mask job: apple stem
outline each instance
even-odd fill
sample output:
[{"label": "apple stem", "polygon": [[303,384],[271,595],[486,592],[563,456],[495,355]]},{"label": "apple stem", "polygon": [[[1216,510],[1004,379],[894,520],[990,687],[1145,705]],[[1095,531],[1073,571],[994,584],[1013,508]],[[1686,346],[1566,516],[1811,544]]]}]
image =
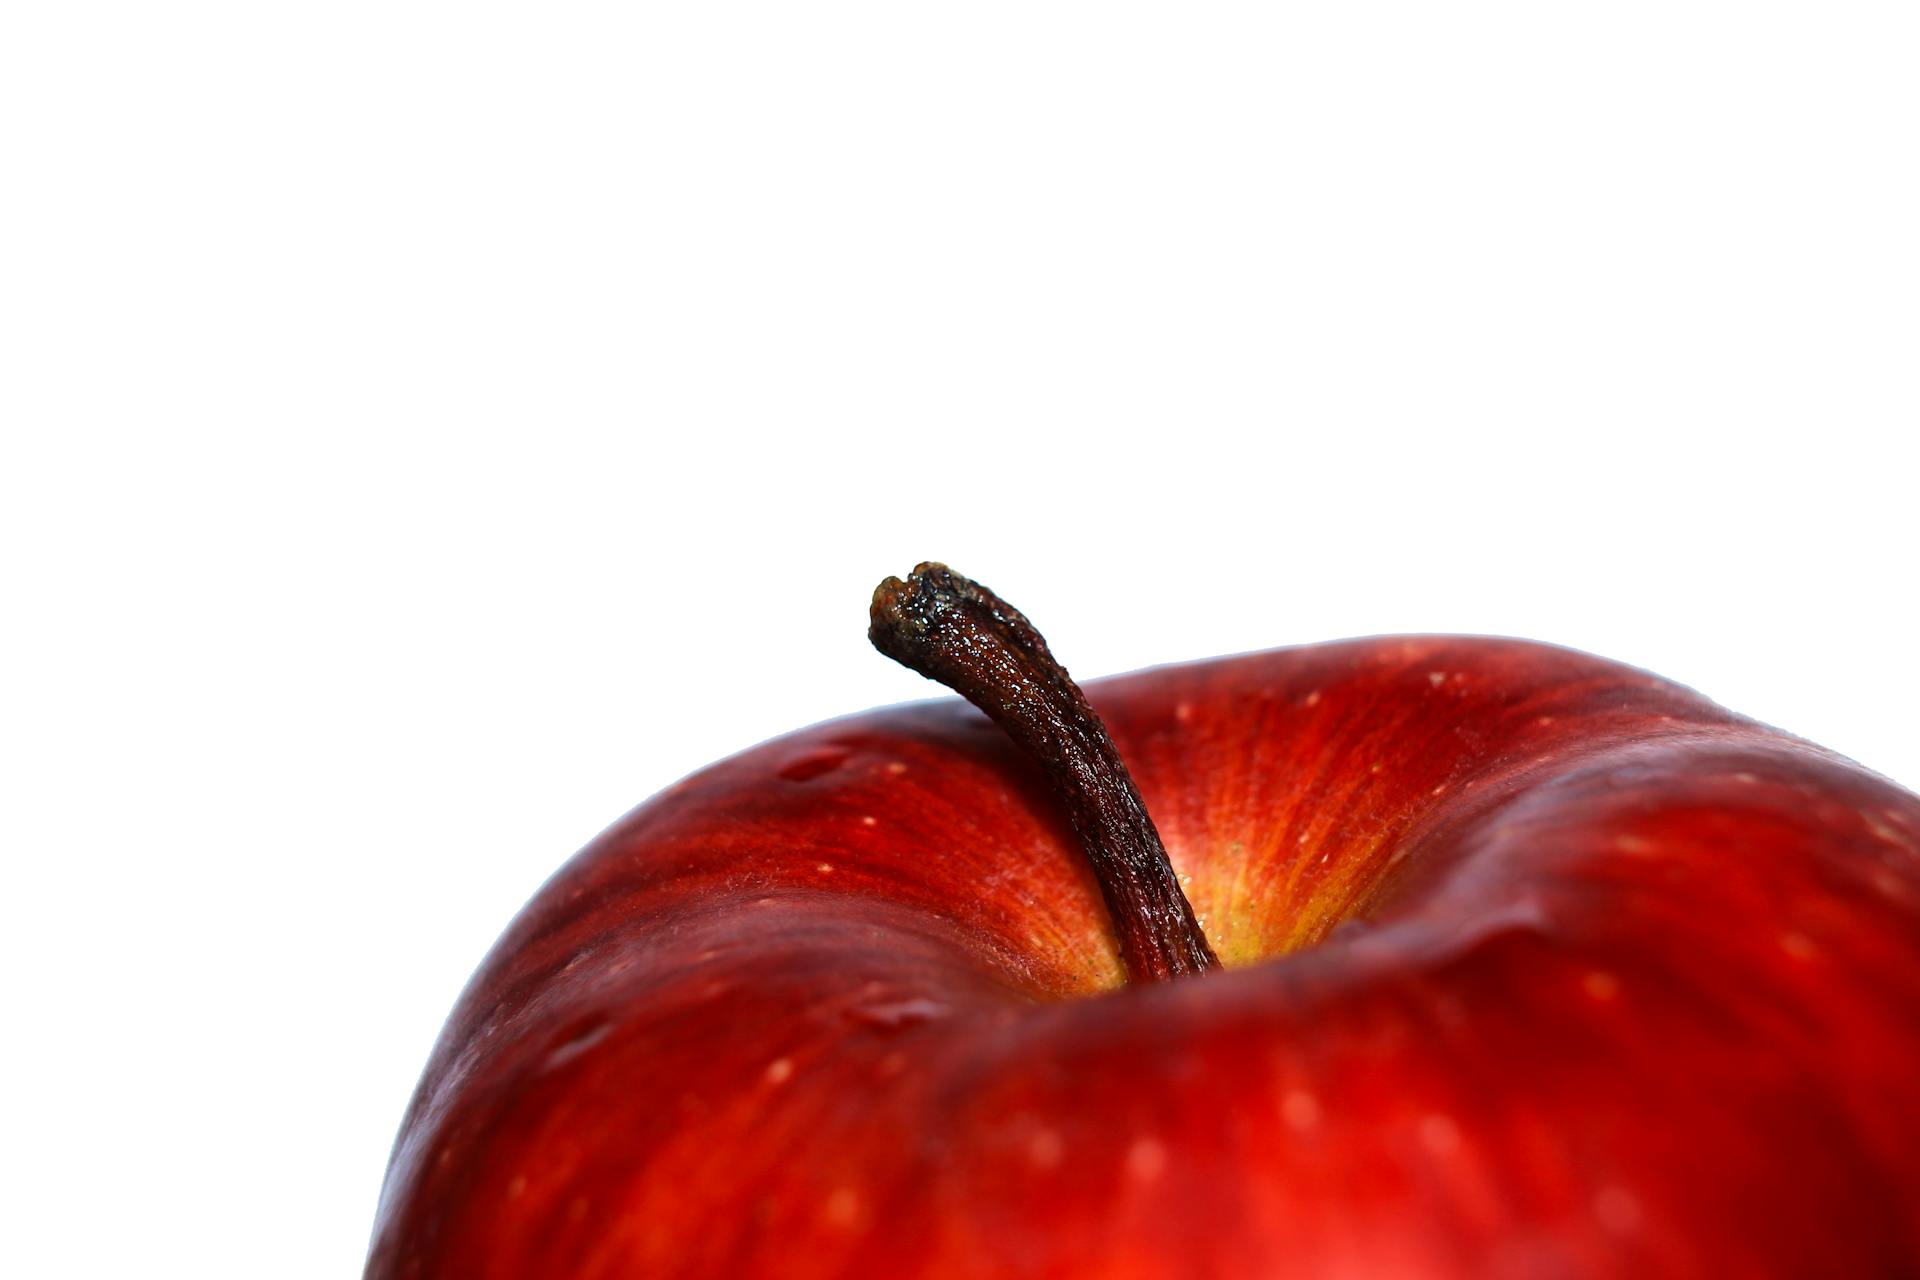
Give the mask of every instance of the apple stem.
[{"label": "apple stem", "polygon": [[1152,820],[1102,721],[1028,619],[987,589],[938,563],[920,563],[905,582],[889,576],[874,592],[869,637],[880,652],[959,693],[987,714],[1041,765],[1061,802],[1094,872],[1117,934],[1121,956],[1133,982],[1160,981],[1220,967],[1194,915]]}]

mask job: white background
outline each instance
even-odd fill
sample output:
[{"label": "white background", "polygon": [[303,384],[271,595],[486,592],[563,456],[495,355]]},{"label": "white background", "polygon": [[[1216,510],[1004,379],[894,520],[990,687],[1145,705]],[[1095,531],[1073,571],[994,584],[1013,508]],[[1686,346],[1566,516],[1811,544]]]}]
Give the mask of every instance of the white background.
[{"label": "white background", "polygon": [[4,648],[5,1272],[22,1276],[347,1276],[360,1265],[389,1142],[440,1021],[486,946],[550,870],[620,811],[697,765],[808,721],[932,691],[866,648],[863,608],[875,580],[943,557],[1024,606],[1078,675],[1351,634],[1425,629],[1527,634],[1634,661],[1919,785],[1914,433],[1920,425],[1920,20],[1907,4],[741,4],[15,3],[0,18],[0,517]]}]

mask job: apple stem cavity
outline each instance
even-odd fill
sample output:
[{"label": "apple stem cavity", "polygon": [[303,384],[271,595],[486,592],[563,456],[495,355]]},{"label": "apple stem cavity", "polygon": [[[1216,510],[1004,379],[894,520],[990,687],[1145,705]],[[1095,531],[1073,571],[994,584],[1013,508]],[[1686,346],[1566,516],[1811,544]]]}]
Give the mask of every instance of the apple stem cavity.
[{"label": "apple stem cavity", "polygon": [[1121,956],[1132,982],[1160,981],[1219,968],[1219,963],[1196,919],[1149,814],[1102,721],[1029,620],[988,589],[936,562],[918,564],[906,582],[890,576],[874,590],[869,637],[881,653],[957,692],[993,719],[1045,772],[1092,867],[1117,934]]}]

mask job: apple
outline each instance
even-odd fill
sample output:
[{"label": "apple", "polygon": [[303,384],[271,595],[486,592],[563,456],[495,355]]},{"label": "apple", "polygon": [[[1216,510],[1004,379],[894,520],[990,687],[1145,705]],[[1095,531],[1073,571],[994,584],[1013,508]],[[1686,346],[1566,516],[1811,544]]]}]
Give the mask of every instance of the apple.
[{"label": "apple", "polygon": [[1920,1274],[1920,799],[1866,769],[1639,670],[1537,642],[1432,636],[1366,639],[1230,657],[1075,686],[1025,619],[986,590],[935,564],[875,594],[875,644],[970,699],[893,707],[816,726],[710,766],[636,809],[562,868],[514,921],[458,1001],[405,1116],[384,1187],[367,1272],[371,1278],[1883,1276]]}]

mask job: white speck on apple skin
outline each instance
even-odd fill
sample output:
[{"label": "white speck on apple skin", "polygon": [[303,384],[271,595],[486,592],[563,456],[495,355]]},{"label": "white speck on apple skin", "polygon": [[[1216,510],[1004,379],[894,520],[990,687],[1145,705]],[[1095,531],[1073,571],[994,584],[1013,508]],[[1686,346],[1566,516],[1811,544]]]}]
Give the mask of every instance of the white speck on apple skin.
[{"label": "white speck on apple skin", "polygon": [[1448,678],[1448,673],[1441,671],[1432,671],[1428,673],[1428,678],[1430,685],[1437,688],[1445,683]]},{"label": "white speck on apple skin", "polygon": [[886,766],[886,772],[891,775],[896,776],[903,774],[907,771],[908,766],[904,762],[898,761],[891,761]]},{"label": "white speck on apple skin", "polygon": [[1779,942],[1782,951],[1794,959],[1803,961],[1810,960],[1817,956],[1818,949],[1815,943],[1805,935],[1796,931],[1790,931],[1781,935]]},{"label": "white speck on apple skin", "polygon": [[1461,1138],[1457,1123],[1449,1116],[1439,1113],[1430,1113],[1421,1120],[1419,1127],[1419,1136],[1423,1145],[1435,1156],[1446,1157],[1451,1156],[1459,1150]]},{"label": "white speck on apple skin", "polygon": [[1644,837],[1628,834],[1615,836],[1614,847],[1620,852],[1632,855],[1643,855],[1653,851],[1654,845]]},{"label": "white speck on apple skin", "polygon": [[826,874],[832,874],[835,869],[831,863],[822,862],[817,865],[816,869],[819,873]]},{"label": "white speck on apple skin", "polygon": [[787,1057],[781,1057],[772,1061],[765,1070],[764,1075],[765,1080],[771,1085],[777,1086],[783,1084],[792,1077],[794,1065],[791,1059]]},{"label": "white speck on apple skin", "polygon": [[1193,713],[1193,707],[1191,703],[1183,701],[1175,707],[1175,716],[1178,721],[1184,724],[1191,720]]},{"label": "white speck on apple skin", "polygon": [[859,1194],[854,1188],[842,1186],[833,1191],[826,1201],[823,1210],[823,1217],[829,1225],[842,1229],[851,1229],[859,1225],[862,1214],[862,1206]]},{"label": "white speck on apple skin", "polygon": [[1748,771],[1736,771],[1729,775],[1730,779],[1744,785],[1757,785],[1760,780],[1758,776]]},{"label": "white speck on apple skin", "polygon": [[1550,715],[1542,715],[1537,717],[1534,722],[1538,727],[1546,727],[1555,723],[1555,717]]},{"label": "white speck on apple skin", "polygon": [[1303,700],[1303,705],[1307,707],[1312,707],[1317,705],[1321,699],[1321,694],[1320,690],[1316,689],[1309,692]]},{"label": "white speck on apple skin", "polygon": [[861,819],[862,826],[872,827],[877,825],[877,818],[872,815],[863,815]]},{"label": "white speck on apple skin", "polygon": [[1156,1181],[1164,1171],[1167,1155],[1165,1146],[1155,1138],[1143,1137],[1135,1140],[1129,1147],[1126,1158],[1126,1168],[1129,1176],[1139,1183],[1150,1183]]},{"label": "white speck on apple skin", "polygon": [[1064,1144],[1057,1131],[1043,1128],[1032,1135],[1027,1145],[1027,1154],[1030,1164],[1039,1169],[1050,1169],[1058,1166],[1064,1154]]},{"label": "white speck on apple skin", "polygon": [[1609,1185],[1600,1189],[1594,1196],[1592,1207],[1595,1218],[1604,1229],[1618,1235],[1631,1234],[1639,1229],[1642,1221],[1642,1212],[1637,1198],[1623,1187]]},{"label": "white speck on apple skin", "polygon": [[1307,1133],[1318,1127],[1321,1117],[1321,1109],[1317,1096],[1305,1090],[1291,1089],[1284,1094],[1281,1101],[1281,1115],[1290,1128],[1300,1133]]}]

